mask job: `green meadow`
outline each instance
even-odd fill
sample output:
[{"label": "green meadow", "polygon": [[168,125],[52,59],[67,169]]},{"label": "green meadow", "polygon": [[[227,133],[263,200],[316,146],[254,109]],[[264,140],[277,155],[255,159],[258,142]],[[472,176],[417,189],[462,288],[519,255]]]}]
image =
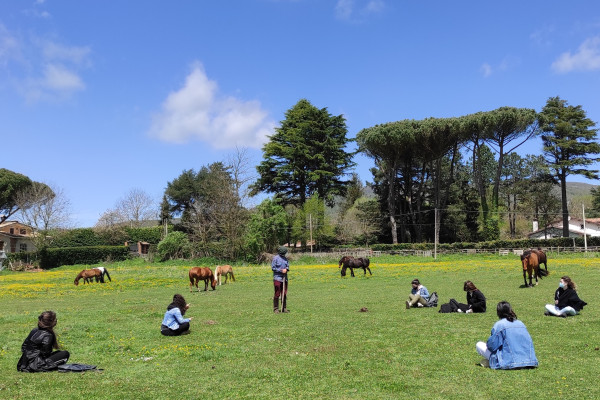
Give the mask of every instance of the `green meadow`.
[{"label": "green meadow", "polygon": [[[91,266],[70,266],[42,272],[0,272],[0,399],[118,399],[181,399],[185,398],[234,399],[529,399],[553,398],[580,399],[600,398],[600,321],[599,310],[600,259],[597,254],[560,255],[549,254],[549,275],[534,288],[524,288],[519,256],[443,256],[437,260],[413,257],[381,257],[371,259],[372,276],[364,276],[359,269],[354,277],[341,278],[336,261],[304,258],[291,262],[289,290],[289,315],[272,313],[272,276],[269,265],[234,265],[236,282],[218,286],[216,291],[190,293],[187,270],[195,264],[181,262],[152,264],[139,260],[105,265],[113,282],[73,285],[73,280],[80,270]],[[495,306],[499,300],[508,300],[533,337],[540,367],[532,370],[496,371],[479,367],[480,356],[474,351],[477,340],[486,340],[496,319]],[[22,342],[36,324],[38,315],[47,308],[58,312],[57,332],[61,345],[72,354],[69,362],[95,364],[104,371],[80,374],[55,372],[32,374],[16,372]],[[453,298],[465,303],[464,280],[472,280],[488,299],[487,314],[439,314],[437,308],[405,310],[405,303],[412,278],[418,278],[431,291],[437,291],[442,304]],[[569,275],[577,283],[579,296],[589,304],[578,316],[567,318],[544,317],[544,304],[551,303],[561,275]],[[174,293],[182,293],[191,307],[186,316],[193,317],[190,335],[164,338],[159,331],[163,315]]]}]

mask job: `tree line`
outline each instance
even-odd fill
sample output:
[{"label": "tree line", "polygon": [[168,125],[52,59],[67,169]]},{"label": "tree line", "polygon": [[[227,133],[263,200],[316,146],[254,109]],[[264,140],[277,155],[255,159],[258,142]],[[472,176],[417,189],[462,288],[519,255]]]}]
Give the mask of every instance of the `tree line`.
[{"label": "tree line", "polygon": [[[543,229],[561,215],[564,222],[570,215],[565,182],[569,175],[581,175],[597,180],[599,171],[590,168],[600,153],[595,126],[581,106],[573,106],[559,97],[549,98],[539,113],[532,109],[508,107],[452,118],[429,118],[421,120],[404,120],[376,125],[359,131],[354,139],[349,139],[344,115],[331,115],[326,108],[318,108],[303,98],[285,113],[285,117],[263,148],[263,159],[253,172],[243,148],[227,160],[184,171],[168,183],[159,207],[141,189],[134,189],[100,217],[96,229],[108,229],[125,224],[133,227],[148,219],[157,218],[159,224],[172,226],[175,231],[162,241],[162,257],[183,256],[216,256],[224,258],[257,257],[283,243],[306,246],[363,245],[382,243],[482,241],[523,235],[519,225],[535,219]],[[3,220],[18,212],[25,215],[59,197],[50,187],[9,170],[0,170],[1,211]],[[363,184],[354,171],[354,157],[359,151],[374,161],[371,181]],[[538,155],[519,156],[517,149],[538,136],[544,144]],[[30,217],[26,221],[41,231],[57,228],[60,224],[38,222]],[[247,207],[248,198],[262,193],[271,195],[255,207]],[[592,212],[600,214],[600,191],[592,190]],[[352,141],[356,143],[357,151],[347,150]],[[568,236],[568,226],[565,222],[563,236]]]}]

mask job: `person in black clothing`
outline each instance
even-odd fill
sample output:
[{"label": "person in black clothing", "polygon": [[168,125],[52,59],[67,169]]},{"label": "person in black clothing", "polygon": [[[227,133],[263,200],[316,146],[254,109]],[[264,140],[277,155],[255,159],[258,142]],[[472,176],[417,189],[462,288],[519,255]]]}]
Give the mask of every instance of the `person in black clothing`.
[{"label": "person in black clothing", "polygon": [[467,292],[467,305],[466,309],[459,308],[459,312],[463,311],[467,313],[481,313],[486,312],[486,299],[482,292],[469,280],[464,282],[463,290]]},{"label": "person in black clothing", "polygon": [[545,315],[550,316],[556,316],[565,317],[569,315],[576,315],[587,303],[581,300],[578,296],[575,283],[567,276],[563,276],[560,280],[559,287],[555,292],[555,305],[549,304],[545,306],[546,310]]},{"label": "person in black clothing", "polygon": [[51,351],[59,348],[57,338],[53,328],[57,325],[56,313],[52,311],[44,311],[38,318],[38,328],[33,329],[23,343],[21,347],[22,355],[18,362],[17,370],[23,372],[39,372],[57,370],[58,366],[67,362],[70,356],[68,351]]}]

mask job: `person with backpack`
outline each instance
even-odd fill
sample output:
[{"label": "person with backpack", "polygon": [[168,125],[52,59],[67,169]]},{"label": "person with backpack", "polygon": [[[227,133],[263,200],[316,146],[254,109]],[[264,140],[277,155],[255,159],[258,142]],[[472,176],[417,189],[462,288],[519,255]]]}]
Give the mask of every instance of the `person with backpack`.
[{"label": "person with backpack", "polygon": [[187,304],[184,298],[181,294],[176,294],[173,296],[173,300],[168,306],[161,325],[161,334],[165,336],[176,336],[188,334],[190,333],[190,322],[193,318],[184,318],[185,313],[189,308],[191,304]]},{"label": "person with backpack", "polygon": [[[55,311],[44,311],[38,318],[38,327],[33,329],[23,343],[21,347],[22,355],[18,361],[17,370],[23,372],[41,372],[57,370],[59,365],[64,364],[68,361],[70,355],[68,351],[63,350],[59,350],[58,340],[53,328],[58,324]],[[52,350],[57,348],[57,352]]]},{"label": "person with backpack", "polygon": [[560,280],[559,287],[555,292],[555,304],[548,304],[545,306],[546,310],[545,315],[550,316],[557,316],[564,317],[576,315],[587,303],[580,299],[576,291],[576,286],[569,276],[563,276]]},{"label": "person with backpack", "polygon": [[409,298],[406,302],[406,308],[409,309],[412,307],[428,307],[428,302],[430,295],[426,287],[420,284],[420,282],[418,279],[414,279],[411,283],[412,287],[411,293],[409,294]]},{"label": "person with backpack", "polygon": [[497,313],[499,320],[494,324],[487,342],[477,342],[476,347],[477,352],[484,357],[480,365],[496,369],[507,369],[532,368],[538,366],[538,361],[536,357],[532,339],[523,322],[519,321],[516,314],[509,303],[505,301],[500,301],[497,306]]}]

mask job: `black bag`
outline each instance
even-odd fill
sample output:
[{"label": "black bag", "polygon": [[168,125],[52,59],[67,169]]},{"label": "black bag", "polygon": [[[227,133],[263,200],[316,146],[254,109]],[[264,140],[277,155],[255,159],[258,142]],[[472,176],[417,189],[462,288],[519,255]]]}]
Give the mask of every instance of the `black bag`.
[{"label": "black bag", "polygon": [[432,292],[427,302],[427,307],[437,307],[438,305],[438,297],[437,292]]},{"label": "black bag", "polygon": [[61,372],[83,372],[92,370],[95,371],[102,371],[102,369],[96,369],[98,368],[94,365],[82,364],[77,363],[74,363],[70,364],[63,364],[58,366],[58,371]]}]

